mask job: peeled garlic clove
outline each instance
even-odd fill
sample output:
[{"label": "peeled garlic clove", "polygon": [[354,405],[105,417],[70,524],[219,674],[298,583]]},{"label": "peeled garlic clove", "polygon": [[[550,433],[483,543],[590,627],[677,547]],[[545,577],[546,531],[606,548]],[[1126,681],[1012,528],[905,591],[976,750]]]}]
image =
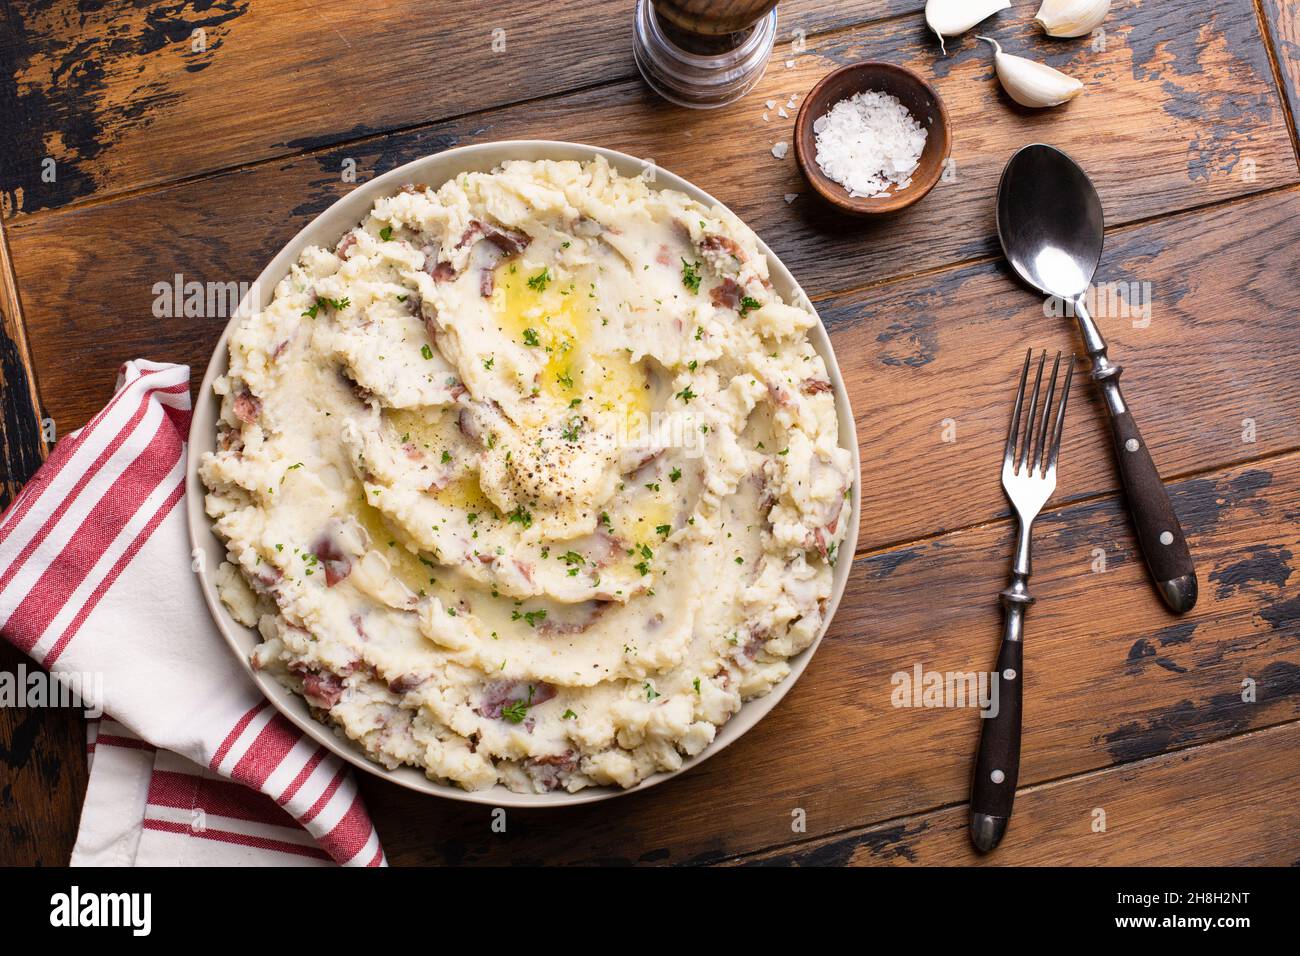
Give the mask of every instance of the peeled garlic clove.
[{"label": "peeled garlic clove", "polygon": [[925,11],[926,21],[931,30],[939,37],[942,51],[946,54],[944,38],[961,35],[992,15],[1011,6],[1010,0],[927,0]]},{"label": "peeled garlic clove", "polygon": [[1043,108],[1059,105],[1077,96],[1083,89],[1083,83],[1046,65],[1022,57],[1005,54],[996,40],[979,35],[978,39],[991,43],[995,48],[995,67],[1000,82],[1012,99],[1019,104],[1031,108]]},{"label": "peeled garlic clove", "polygon": [[1100,24],[1109,11],[1111,0],[1044,0],[1034,20],[1048,36],[1062,38],[1074,38],[1088,35]]}]

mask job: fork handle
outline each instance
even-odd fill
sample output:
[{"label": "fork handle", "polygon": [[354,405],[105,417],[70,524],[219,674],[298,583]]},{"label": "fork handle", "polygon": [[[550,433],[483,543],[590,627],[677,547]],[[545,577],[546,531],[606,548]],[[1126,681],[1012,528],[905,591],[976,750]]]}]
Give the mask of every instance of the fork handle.
[{"label": "fork handle", "polygon": [[1111,429],[1119,471],[1138,540],[1148,568],[1160,594],[1169,608],[1177,614],[1187,613],[1195,605],[1198,594],[1197,578],[1187,542],[1167,491],[1131,413],[1126,409],[1117,412],[1111,409]]},{"label": "fork handle", "polygon": [[1033,601],[1024,589],[1024,580],[1018,577],[1012,586],[1002,593],[1002,601],[1005,606],[1003,636],[997,662],[997,709],[993,716],[981,715],[981,734],[972,784],[970,810],[970,837],[977,850],[987,852],[996,847],[1005,833],[1012,813],[1019,772],[1022,726],[1023,640],[1023,618],[1026,609]]}]

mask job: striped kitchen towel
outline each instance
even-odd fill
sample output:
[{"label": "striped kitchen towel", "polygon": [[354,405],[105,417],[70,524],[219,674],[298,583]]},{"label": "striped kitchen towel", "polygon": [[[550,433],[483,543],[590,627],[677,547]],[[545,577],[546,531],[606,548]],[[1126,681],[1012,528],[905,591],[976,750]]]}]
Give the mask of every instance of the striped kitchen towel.
[{"label": "striped kitchen towel", "polygon": [[48,460],[0,519],[0,634],[80,692],[91,709],[113,715],[93,732],[90,780],[72,863],[142,865],[164,864],[231,865],[334,862],[352,865],[384,865],[384,855],[349,768],[275,711],[240,667],[212,622],[191,566],[184,508],[185,445],[190,415],[188,367],[135,360],[122,366],[113,400],[82,429],[58,442]]}]

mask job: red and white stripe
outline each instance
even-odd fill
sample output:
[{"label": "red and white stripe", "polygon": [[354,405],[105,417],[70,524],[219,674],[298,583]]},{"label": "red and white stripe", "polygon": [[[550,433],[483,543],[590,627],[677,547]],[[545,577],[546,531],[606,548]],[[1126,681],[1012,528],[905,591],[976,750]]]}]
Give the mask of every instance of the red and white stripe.
[{"label": "red and white stripe", "polygon": [[[190,415],[187,367],[136,361],[123,365],[114,399],[83,429],[61,440],[41,470],[0,519],[0,634],[49,668],[103,673],[105,706],[131,726],[105,720],[88,743],[92,774],[77,848],[87,862],[135,844],[135,862],[331,861],[353,865],[384,865],[384,856],[349,769],[277,713],[250,682],[231,682],[231,661],[194,588],[182,511],[185,482],[185,441]],[[169,617],[140,606],[161,594],[182,612]],[[193,705],[177,713],[178,693]],[[150,693],[162,680],[173,693]]]},{"label": "red and white stripe", "polygon": [[133,361],[122,368],[115,398],[78,433],[56,446],[49,460],[13,503],[0,526],[0,629],[11,642],[43,663],[61,653],[83,615],[121,572],[122,563],[145,542],[183,493],[185,437],[189,418],[188,368]]},{"label": "red and white stripe", "polygon": [[384,866],[384,858],[377,835],[365,811],[350,768],[296,728],[262,699],[239,718],[208,762],[215,772],[265,793],[312,834],[333,858],[348,865]]}]

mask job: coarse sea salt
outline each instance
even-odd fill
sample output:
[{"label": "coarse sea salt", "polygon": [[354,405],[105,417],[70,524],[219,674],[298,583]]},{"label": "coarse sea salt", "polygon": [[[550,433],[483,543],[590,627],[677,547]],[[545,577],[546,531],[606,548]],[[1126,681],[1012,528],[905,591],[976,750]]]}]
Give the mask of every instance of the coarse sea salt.
[{"label": "coarse sea salt", "polygon": [[901,190],[910,185],[912,175],[917,168],[927,140],[927,132],[897,98],[884,92],[864,91],[835,103],[829,111],[814,122],[817,164],[828,177],[845,187],[852,197],[876,198],[888,194],[891,184]]}]

